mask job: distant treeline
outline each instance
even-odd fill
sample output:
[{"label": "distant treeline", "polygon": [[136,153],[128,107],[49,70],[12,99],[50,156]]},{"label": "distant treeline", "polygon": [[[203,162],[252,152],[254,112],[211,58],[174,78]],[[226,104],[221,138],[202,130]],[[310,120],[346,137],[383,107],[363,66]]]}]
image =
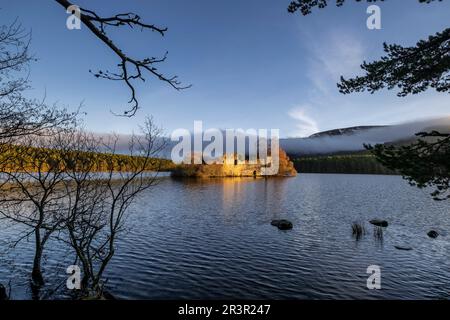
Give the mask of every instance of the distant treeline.
[{"label": "distant treeline", "polygon": [[56,167],[61,169],[64,167],[70,170],[77,169],[82,171],[89,167],[91,171],[98,172],[109,171],[124,172],[132,170],[137,167],[141,167],[146,160],[146,166],[145,170],[152,171],[171,171],[175,168],[175,164],[170,160],[155,158],[145,159],[145,157],[124,155],[123,154],[101,153],[93,153],[74,150],[62,152],[56,149],[40,148],[16,145],[2,145],[0,155],[0,165],[2,169],[9,172],[18,171],[39,171],[43,172],[50,171]]},{"label": "distant treeline", "polygon": [[368,153],[360,153],[362,154],[338,155],[314,156],[306,156],[294,158],[293,162],[296,169],[299,173],[330,173],[353,174],[385,174],[392,175],[397,173],[386,168],[378,162],[374,156]]}]

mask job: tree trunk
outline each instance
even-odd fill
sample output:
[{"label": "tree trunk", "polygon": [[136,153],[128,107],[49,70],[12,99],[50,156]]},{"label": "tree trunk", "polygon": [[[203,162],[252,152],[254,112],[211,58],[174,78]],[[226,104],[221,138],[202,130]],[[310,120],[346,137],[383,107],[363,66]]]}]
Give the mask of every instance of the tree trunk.
[{"label": "tree trunk", "polygon": [[81,290],[84,292],[88,292],[89,290],[89,282],[90,278],[89,276],[89,272],[87,268],[83,268],[83,277],[81,281]]},{"label": "tree trunk", "polygon": [[42,249],[41,238],[40,229],[36,227],[35,232],[35,254],[33,264],[32,274],[32,278],[34,285],[38,286],[42,286],[44,283],[44,281],[41,270],[41,264],[43,248]]}]

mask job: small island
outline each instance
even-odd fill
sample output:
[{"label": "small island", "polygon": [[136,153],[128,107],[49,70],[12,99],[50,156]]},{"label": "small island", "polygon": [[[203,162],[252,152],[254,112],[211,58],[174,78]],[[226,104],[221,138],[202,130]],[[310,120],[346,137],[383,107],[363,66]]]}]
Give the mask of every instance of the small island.
[{"label": "small island", "polygon": [[174,177],[210,178],[239,177],[294,177],[298,174],[293,163],[289,158],[284,150],[280,149],[279,154],[279,167],[278,174],[274,175],[263,175],[263,170],[267,165],[263,163],[271,163],[271,156],[267,157],[266,161],[261,161],[258,159],[256,164],[251,164],[247,159],[239,161],[238,156],[235,154],[230,156],[224,155],[219,163],[213,164],[207,164],[203,162],[203,164],[181,164],[171,171],[171,175]]}]

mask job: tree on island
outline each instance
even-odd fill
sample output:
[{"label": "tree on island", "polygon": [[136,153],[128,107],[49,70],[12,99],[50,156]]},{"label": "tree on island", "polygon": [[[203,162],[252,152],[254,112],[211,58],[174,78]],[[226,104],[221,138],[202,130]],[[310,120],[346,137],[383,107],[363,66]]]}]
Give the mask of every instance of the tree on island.
[{"label": "tree on island", "polygon": [[[390,90],[397,88],[399,97],[404,97],[411,94],[417,94],[432,89],[445,94],[450,92],[450,27],[446,29],[417,42],[415,46],[407,47],[395,44],[384,44],[385,56],[374,62],[363,62],[361,68],[365,71],[365,75],[347,79],[342,77],[338,86],[340,92],[344,94],[367,91],[373,94],[377,91],[386,88]],[[434,132],[421,132],[417,134],[419,138],[417,142],[404,146],[384,145],[366,146],[384,166],[398,172],[413,185],[421,188],[434,186],[435,190],[432,195],[435,200],[450,199],[450,134],[433,131]],[[288,6],[288,11],[292,13],[299,11],[304,15],[309,15],[314,7],[323,8],[327,6],[327,0],[295,0]],[[429,4],[429,3],[443,0],[417,0],[421,3]],[[336,0],[336,6],[343,6],[345,0]],[[375,2],[378,0],[367,0],[367,2]]]}]

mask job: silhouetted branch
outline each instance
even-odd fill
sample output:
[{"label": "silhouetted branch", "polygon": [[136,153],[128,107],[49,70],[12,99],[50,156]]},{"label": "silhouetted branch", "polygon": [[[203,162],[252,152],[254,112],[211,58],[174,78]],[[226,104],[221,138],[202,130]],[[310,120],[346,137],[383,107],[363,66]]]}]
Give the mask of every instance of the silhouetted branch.
[{"label": "silhouetted branch", "polygon": [[[368,91],[372,93],[383,88],[393,89],[397,86],[400,90],[397,96],[405,96],[409,94],[416,94],[432,88],[439,92],[450,92],[450,27],[443,31],[420,41],[414,47],[403,47],[399,45],[390,45],[384,44],[384,49],[387,54],[379,60],[371,63],[364,62],[361,67],[367,74],[347,80],[341,77],[341,82],[338,86],[341,93],[347,93]],[[450,199],[450,134],[433,131],[417,133],[419,140],[409,145],[365,145],[366,149],[370,150],[381,164],[390,169],[401,174],[410,184],[420,188],[431,187],[436,188],[432,195],[435,200]],[[304,15],[308,15],[314,7],[323,8],[327,6],[328,0],[296,0],[291,2],[288,11],[293,12],[299,11]],[[443,0],[419,0],[420,3],[429,3]],[[336,6],[342,6],[346,0],[336,0]],[[365,0],[369,3],[378,0]],[[363,0],[355,0],[359,3]]]},{"label": "silhouetted branch", "polygon": [[[299,11],[304,15],[309,15],[314,7],[321,8],[325,8],[328,4],[328,2],[333,2],[329,0],[296,0],[291,2],[287,10],[292,13]],[[367,2],[369,3],[382,2],[386,0],[354,0],[357,2]],[[434,1],[443,1],[441,0],[417,0],[421,3],[430,3]],[[342,6],[345,2],[345,0],[336,0],[336,6]]]},{"label": "silhouetted branch", "polygon": [[[384,50],[387,55],[376,61],[370,63],[364,62],[360,67],[365,71],[365,75],[356,77],[348,80],[341,77],[341,81],[338,85],[340,92],[346,94],[366,91],[373,93],[384,88],[392,89],[396,87],[400,89],[398,96],[405,96],[409,94],[416,94],[424,91],[429,88],[433,88],[440,92],[450,92],[450,29],[448,28],[441,32],[431,36],[428,39],[419,41],[415,46],[409,47],[405,47],[395,44],[389,45],[384,43]],[[329,0],[297,0],[291,2],[288,11],[292,13],[298,11],[305,15],[309,15],[314,7],[323,8],[327,6]],[[420,3],[429,3],[443,0],[419,0]],[[345,2],[345,0],[336,0],[336,6],[342,6]],[[365,0],[370,3],[384,0]],[[356,0],[357,3],[363,0]]]},{"label": "silhouetted branch", "polygon": [[18,242],[26,238],[32,233],[34,237],[34,251],[32,279],[37,287],[45,284],[41,269],[42,258],[46,243],[52,234],[64,226],[61,211],[65,206],[65,199],[66,195],[63,189],[64,174],[65,170],[62,160],[54,149],[60,136],[68,131],[64,128],[52,128],[48,135],[42,136],[30,135],[22,138],[19,145],[12,145],[4,149],[1,157],[0,176],[8,182],[3,184],[0,193],[0,215],[16,223],[26,226],[29,230],[25,230],[23,236],[19,237]]},{"label": "silhouetted branch", "polygon": [[65,184],[66,193],[68,201],[68,208],[65,223],[70,246],[74,249],[83,270],[82,288],[83,294],[101,296],[104,284],[103,273],[115,253],[116,240],[125,229],[124,224],[127,211],[137,196],[155,184],[160,161],[156,158],[164,146],[165,140],[160,139],[160,129],[154,126],[152,120],[148,119],[142,129],[142,135],[133,135],[129,143],[128,155],[126,159],[117,155],[118,136],[113,135],[104,139],[99,139],[82,132],[76,132],[66,137],[68,152],[63,151],[67,177]]},{"label": "silhouetted branch", "polygon": [[401,90],[397,96],[405,96],[409,94],[416,94],[425,91],[429,88],[433,88],[440,92],[450,92],[450,27],[442,32],[430,37],[426,40],[422,40],[412,47],[403,47],[399,45],[392,45],[384,44],[384,50],[388,54],[379,60],[371,63],[364,62],[361,67],[367,73],[363,76],[360,76],[347,80],[341,77],[341,82],[338,86],[341,93],[348,94],[354,92],[368,91],[372,93],[386,87],[390,89],[397,87]]},{"label": "silhouetted branch", "polygon": [[71,113],[64,109],[59,109],[55,105],[49,106],[45,104],[45,98],[41,101],[28,99],[23,96],[23,91],[29,88],[28,79],[24,74],[28,75],[28,67],[33,58],[29,53],[29,46],[31,39],[30,34],[25,32],[16,19],[11,25],[0,26],[0,147],[14,143],[17,139],[28,135],[41,134],[46,130],[54,127],[63,126],[74,121],[79,111]]},{"label": "silhouetted branch", "polygon": [[[130,56],[115,44],[111,38],[107,35],[106,28],[108,26],[118,27],[123,26],[128,26],[131,28],[138,27],[142,30],[150,30],[158,33],[163,37],[168,28],[161,28],[151,24],[147,24],[141,21],[141,17],[134,13],[126,13],[120,14],[110,17],[100,17],[98,14],[91,10],[80,8],[81,14],[80,18],[82,23],[98,38],[103,42],[119,57],[120,61],[118,65],[119,72],[102,71],[94,72],[90,71],[95,77],[124,82],[131,92],[131,97],[129,101],[131,108],[125,111],[123,115],[128,116],[133,116],[136,112],[139,106],[139,102],[136,96],[136,91],[132,80],[138,80],[145,81],[144,72],[148,72],[159,80],[165,82],[175,89],[179,90],[188,88],[192,85],[183,86],[176,76],[167,76],[160,72],[156,66],[157,64],[166,61],[167,53],[162,57],[149,57],[142,59],[137,59]],[[73,4],[66,0],[55,0],[67,10]]]},{"label": "silhouetted branch", "polygon": [[429,133],[423,132],[417,134],[421,139],[414,143],[407,145],[402,145],[398,146],[392,145],[383,145],[379,144],[374,146],[366,145],[366,149],[370,150],[383,165],[402,174],[404,178],[408,180],[411,185],[421,188],[430,187],[436,188],[431,194],[435,200],[441,200],[450,199],[450,134],[441,133],[434,131]]},{"label": "silhouetted branch", "polygon": [[33,57],[29,55],[29,46],[31,38],[30,34],[25,32],[17,19],[9,25],[4,25],[0,27],[0,98],[13,95],[27,88],[27,78],[19,77],[12,77],[11,73],[14,72],[22,73],[32,59],[33,61]]}]

